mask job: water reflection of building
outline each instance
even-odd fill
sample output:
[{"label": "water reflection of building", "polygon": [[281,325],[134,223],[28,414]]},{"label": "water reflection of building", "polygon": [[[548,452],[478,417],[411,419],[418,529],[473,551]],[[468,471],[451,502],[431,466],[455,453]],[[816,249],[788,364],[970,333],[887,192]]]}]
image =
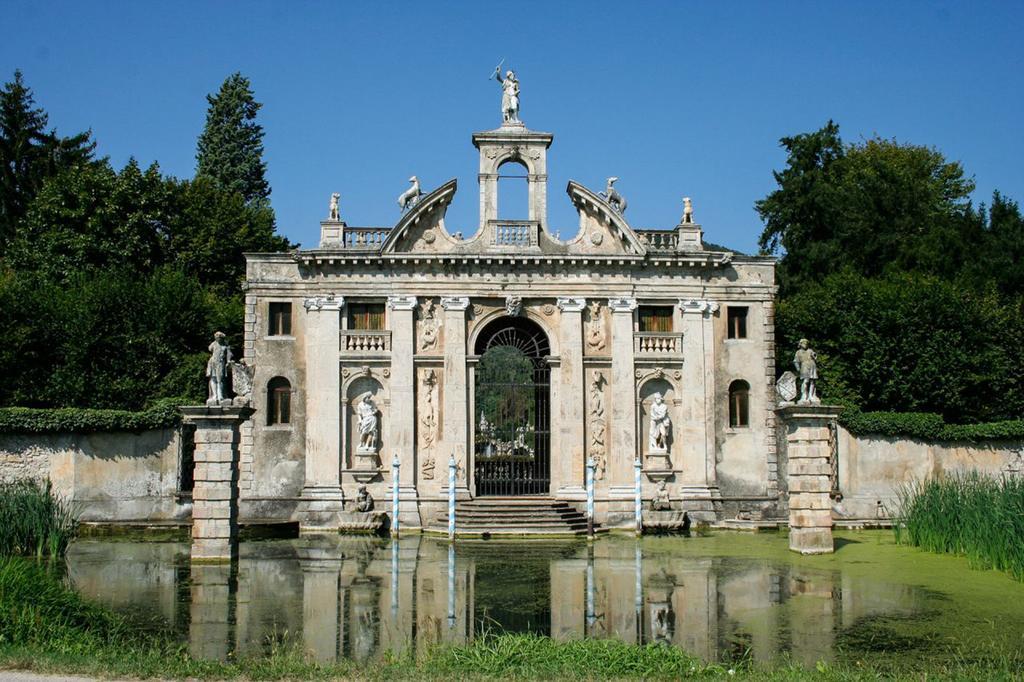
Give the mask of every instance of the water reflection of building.
[{"label": "water reflection of building", "polygon": [[763,661],[784,652],[806,663],[831,658],[837,633],[865,616],[909,612],[920,608],[921,594],[912,588],[865,577],[746,558],[681,556],[673,539],[609,539],[594,543],[539,543],[507,545],[491,542],[449,544],[425,537],[410,537],[397,542],[324,535],[296,540],[244,544],[236,565],[188,567],[187,547],[171,544],[77,543],[69,560],[71,578],[80,592],[120,608],[148,612],[180,626],[196,656],[258,655],[276,644],[297,643],[320,661],[344,657],[362,660],[384,653],[420,649],[437,642],[466,642],[488,629],[531,630],[557,638],[614,637],[630,642],[660,642],[678,646],[709,661],[747,655]]}]

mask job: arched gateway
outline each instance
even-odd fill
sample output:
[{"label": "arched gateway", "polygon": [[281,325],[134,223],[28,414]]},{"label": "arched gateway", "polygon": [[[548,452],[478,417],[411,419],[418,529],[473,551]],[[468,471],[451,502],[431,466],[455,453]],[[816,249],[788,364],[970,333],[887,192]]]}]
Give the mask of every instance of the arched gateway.
[{"label": "arched gateway", "polygon": [[474,477],[477,496],[549,494],[550,489],[550,345],[546,335],[539,325],[525,317],[503,316],[488,323],[477,338],[475,352],[480,358],[475,372],[474,393]]}]

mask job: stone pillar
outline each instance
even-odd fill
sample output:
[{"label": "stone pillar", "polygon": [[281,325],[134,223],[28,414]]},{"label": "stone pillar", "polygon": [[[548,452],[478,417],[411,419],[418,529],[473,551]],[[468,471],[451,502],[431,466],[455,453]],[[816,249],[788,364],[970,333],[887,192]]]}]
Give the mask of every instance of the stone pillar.
[{"label": "stone pillar", "polygon": [[586,303],[584,298],[559,297],[556,302],[561,312],[560,335],[560,347],[559,429],[560,433],[559,448],[555,451],[557,479],[556,496],[563,499],[585,499],[585,457],[586,447],[584,427],[585,421],[584,407],[586,392],[584,379],[582,313]]},{"label": "stone pillar", "polygon": [[830,466],[831,450],[828,424],[837,417],[842,408],[817,404],[782,405],[776,411],[786,429],[787,483],[789,498],[789,529],[790,549],[801,554],[830,553],[834,551],[832,531]]},{"label": "stone pillar", "polygon": [[336,513],[342,511],[343,495],[340,483],[340,472],[342,467],[341,428],[342,411],[339,357],[341,313],[344,307],[344,298],[330,295],[305,299],[304,306],[306,312],[304,329],[306,366],[305,373],[305,433],[305,483],[302,493],[303,500],[301,528],[316,528],[336,526]]},{"label": "stone pillar", "polygon": [[608,306],[611,313],[611,352],[612,356],[611,375],[611,415],[610,430],[611,442],[608,465],[611,497],[634,499],[633,463],[637,453],[637,427],[635,389],[633,311],[638,307],[636,298],[620,298],[608,299]]},{"label": "stone pillar", "polygon": [[414,354],[415,350],[415,330],[414,313],[417,303],[416,296],[392,296],[388,298],[389,324],[392,334],[389,423],[390,427],[390,453],[382,453],[382,462],[389,472],[392,458],[397,455],[400,461],[399,502],[399,515],[400,527],[420,527],[421,523],[418,511],[416,481],[415,434],[416,415]]},{"label": "stone pillar", "polygon": [[251,408],[242,406],[187,406],[181,408],[185,421],[195,426],[195,432],[192,546],[191,551],[192,561],[229,561],[237,556],[239,459],[240,424],[254,412]]},{"label": "stone pillar", "polygon": [[[466,357],[466,327],[465,312],[469,305],[469,297],[443,296],[440,301],[444,311],[444,380],[441,418],[443,422],[443,436],[441,454],[437,459],[439,465],[448,461],[449,456],[453,456],[461,472],[456,481],[457,491],[468,497],[468,482],[469,478],[467,452],[468,434],[468,396]],[[447,481],[442,490],[448,491]]]},{"label": "stone pillar", "polygon": [[717,401],[716,397],[714,316],[720,308],[715,301],[683,299],[678,304],[683,320],[683,368],[682,391],[683,420],[679,440],[681,460],[673,462],[675,468],[681,468],[683,506],[695,519],[714,521],[714,500],[719,497],[716,467],[716,435]]}]

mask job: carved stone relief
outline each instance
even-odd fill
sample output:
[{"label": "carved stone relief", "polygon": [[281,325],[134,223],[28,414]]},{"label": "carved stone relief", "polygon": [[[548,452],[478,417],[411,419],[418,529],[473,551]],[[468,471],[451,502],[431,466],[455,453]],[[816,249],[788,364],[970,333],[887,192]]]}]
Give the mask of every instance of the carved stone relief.
[{"label": "carved stone relief", "polygon": [[419,350],[422,352],[429,352],[437,350],[440,326],[440,322],[436,315],[434,310],[435,306],[433,299],[427,298],[420,304],[419,313]]},{"label": "carved stone relief", "polygon": [[419,450],[421,454],[421,475],[424,480],[433,480],[436,463],[435,451],[437,439],[437,376],[435,370],[430,367],[421,371],[421,384],[419,412],[420,416],[419,433]]},{"label": "carved stone relief", "polygon": [[588,456],[595,461],[595,480],[603,480],[607,466],[606,429],[606,420],[604,394],[605,379],[601,371],[594,371],[589,385],[588,396],[589,409],[588,414],[589,427],[588,432]]},{"label": "carved stone relief", "polygon": [[601,306],[599,301],[593,301],[589,306],[589,319],[587,325],[586,338],[587,348],[592,352],[598,352],[603,350],[606,345],[606,336],[603,315],[601,311]]}]

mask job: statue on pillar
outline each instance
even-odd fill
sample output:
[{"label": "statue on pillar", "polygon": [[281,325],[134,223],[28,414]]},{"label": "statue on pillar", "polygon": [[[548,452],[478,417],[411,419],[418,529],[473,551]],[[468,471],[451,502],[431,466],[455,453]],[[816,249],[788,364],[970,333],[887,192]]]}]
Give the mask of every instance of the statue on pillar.
[{"label": "statue on pillar", "polygon": [[378,423],[377,408],[371,398],[371,394],[366,393],[356,407],[356,412],[358,419],[358,426],[360,438],[359,451],[368,452],[375,452],[376,450],[378,431]]},{"label": "statue on pillar", "polygon": [[211,354],[206,367],[206,375],[208,379],[208,396],[207,405],[220,405],[225,399],[228,366],[233,358],[230,350],[225,341],[226,335],[218,330],[214,335],[214,339],[208,349]]},{"label": "statue on pillar", "polygon": [[511,69],[507,71],[504,80],[501,76],[501,64],[496,67],[492,76],[503,88],[502,107],[503,124],[522,124],[518,117],[519,109],[519,98],[520,88],[518,80],[515,74]]},{"label": "statue on pillar", "polygon": [[655,393],[650,410],[649,448],[650,452],[664,452],[668,450],[671,430],[671,419],[668,413],[668,407],[660,393]]},{"label": "statue on pillar", "polygon": [[799,342],[799,347],[794,356],[794,365],[800,380],[800,404],[814,404],[821,403],[816,393],[816,382],[818,377],[816,359],[816,352],[810,348],[808,339],[802,338]]}]

